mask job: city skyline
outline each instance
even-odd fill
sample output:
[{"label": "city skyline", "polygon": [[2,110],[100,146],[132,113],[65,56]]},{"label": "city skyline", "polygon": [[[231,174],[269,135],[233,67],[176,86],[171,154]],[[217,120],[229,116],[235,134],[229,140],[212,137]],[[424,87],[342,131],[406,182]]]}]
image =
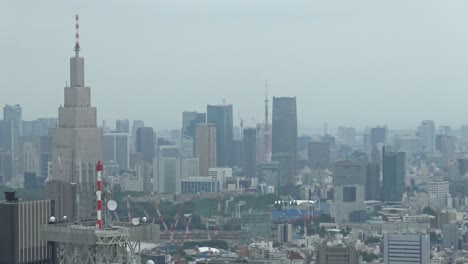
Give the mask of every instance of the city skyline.
[{"label": "city skyline", "polygon": [[[264,9],[265,0],[253,3],[237,2],[225,6],[208,0],[198,4],[189,3],[145,2],[134,5],[130,13],[125,15],[129,7],[123,2],[112,5],[114,13],[103,16],[98,7],[106,7],[104,3],[34,3],[30,3],[32,8],[25,10],[21,3],[12,3],[3,8],[1,28],[6,34],[5,41],[0,44],[1,50],[8,50],[5,66],[0,66],[6,77],[0,81],[0,86],[8,87],[6,95],[0,97],[0,105],[20,103],[23,107],[25,121],[41,117],[54,116],[62,100],[59,91],[67,78],[65,57],[69,54],[72,44],[69,17],[78,12],[82,17],[82,41],[85,47],[82,52],[90,63],[87,79],[95,92],[93,104],[101,109],[98,120],[140,119],[158,129],[180,128],[180,111],[203,111],[207,104],[222,104],[223,99],[242,115],[246,127],[263,121],[264,85],[268,82],[270,101],[272,96],[297,96],[298,130],[320,129],[326,121],[331,128],[341,125],[363,128],[380,124],[399,129],[416,127],[420,120],[431,119],[437,124],[456,126],[465,123],[462,109],[466,79],[468,50],[464,48],[467,41],[459,36],[468,31],[461,21],[466,3],[459,2],[441,9],[438,3],[425,3],[425,8],[420,11],[420,1],[405,4],[364,1],[342,4],[339,8],[329,3],[315,3],[301,2],[287,4],[277,1],[272,2]],[[47,107],[41,107],[36,98],[48,101]],[[166,101],[178,102],[176,107]],[[210,44],[204,40],[212,36]],[[174,20],[173,15],[177,15],[181,20]],[[133,28],[135,22],[142,27]],[[240,25],[234,22],[242,18]],[[234,117],[234,125],[240,122]]]}]

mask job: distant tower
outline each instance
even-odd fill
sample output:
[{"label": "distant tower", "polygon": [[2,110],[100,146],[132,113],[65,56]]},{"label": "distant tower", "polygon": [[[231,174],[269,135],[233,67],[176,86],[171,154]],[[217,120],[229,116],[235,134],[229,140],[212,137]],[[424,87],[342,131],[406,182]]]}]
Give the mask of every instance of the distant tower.
[{"label": "distant tower", "polygon": [[264,137],[264,142],[266,161],[270,161],[271,159],[270,136],[271,137],[270,129],[269,124],[269,113],[268,108],[269,104],[268,97],[268,88],[266,83],[265,85],[266,90],[265,105],[265,118]]},{"label": "distant tower", "polygon": [[97,127],[97,112],[95,107],[91,107],[91,94],[90,87],[86,87],[84,81],[84,58],[79,56],[80,47],[79,40],[79,29],[78,16],[76,16],[74,57],[70,58],[70,86],[64,87],[65,99],[64,105],[59,107],[59,120],[58,125],[53,132],[53,172],[51,177],[47,179],[47,193],[50,199],[55,200],[55,211],[57,217],[67,216],[70,220],[76,217],[83,219],[96,219],[96,212],[94,208],[96,204],[96,181],[97,173],[95,169],[96,162],[103,159],[103,129]]}]

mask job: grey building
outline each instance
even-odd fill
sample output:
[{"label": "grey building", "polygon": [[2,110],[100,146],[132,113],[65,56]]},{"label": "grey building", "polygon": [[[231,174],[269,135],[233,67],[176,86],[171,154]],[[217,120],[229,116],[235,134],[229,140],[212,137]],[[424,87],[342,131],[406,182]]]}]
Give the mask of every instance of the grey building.
[{"label": "grey building", "polygon": [[64,105],[59,107],[59,118],[58,127],[53,130],[53,150],[52,175],[46,183],[48,198],[55,201],[56,217],[69,216],[72,220],[75,216],[81,219],[96,219],[96,163],[103,159],[103,129],[97,126],[97,111],[95,107],[91,107],[91,92],[90,87],[85,86],[84,58],[79,56],[79,45],[75,45],[75,56],[70,59],[70,86],[64,87]]},{"label": "grey building", "polygon": [[10,181],[12,176],[13,177],[19,174],[19,141],[22,134],[22,109],[20,105],[7,105],[3,109],[3,119],[1,124],[0,139],[0,147],[4,148],[10,151],[11,159],[11,175],[7,175],[6,181]]},{"label": "grey building", "polygon": [[207,122],[215,125],[216,129],[216,144],[217,148],[216,152],[217,158],[217,167],[232,167],[233,141],[233,105],[223,105],[219,106],[211,105],[207,105]]},{"label": "grey building", "polygon": [[143,160],[148,163],[152,163],[155,155],[155,135],[152,127],[141,127],[137,129],[136,143],[137,141],[136,148],[136,152],[142,153]]},{"label": "grey building", "polygon": [[120,133],[130,133],[130,125],[129,120],[116,120],[116,128],[115,132]]},{"label": "grey building", "polygon": [[376,200],[380,199],[380,188],[381,190],[380,183],[381,183],[380,176],[380,165],[376,163],[367,163],[366,170],[366,175],[365,196],[365,200]]},{"label": "grey building", "polygon": [[280,185],[281,187],[293,184],[295,183],[297,156],[297,120],[296,97],[273,97],[272,129],[272,160],[280,162]]},{"label": "grey building", "polygon": [[0,149],[0,183],[5,184],[7,179],[9,179],[11,176],[11,155],[9,150],[4,149]]},{"label": "grey building", "polygon": [[199,113],[195,111],[184,111],[182,114],[182,131],[181,131],[183,138],[194,138],[195,136],[195,132],[197,124],[201,124],[206,123],[206,114],[204,113]]},{"label": "grey building", "polygon": [[355,184],[365,186],[366,182],[366,169],[367,163],[363,162],[337,161],[339,162],[334,163],[333,178],[333,186],[336,187]]},{"label": "grey building", "polygon": [[40,138],[40,172],[39,176],[45,178],[48,176],[49,168],[49,163],[52,162],[53,158],[53,140],[52,136],[44,136]]},{"label": "grey building", "polygon": [[283,224],[278,224],[277,229],[277,241],[281,244],[286,243],[292,241],[293,230],[292,225],[293,224],[287,223]]},{"label": "grey building", "polygon": [[430,264],[430,242],[428,234],[395,234],[385,233],[384,236],[384,263],[387,264],[415,263],[426,264]]},{"label": "grey building", "polygon": [[259,172],[258,173],[259,178],[263,178],[263,179],[268,186],[274,186],[276,190],[279,186],[280,176],[280,163],[276,161],[277,162],[274,161],[270,162],[261,162],[258,167]]},{"label": "grey building", "polygon": [[435,151],[436,149],[436,130],[434,121],[430,120],[423,120],[417,130],[417,135],[422,138],[422,147],[425,152],[431,153]]},{"label": "grey building", "polygon": [[131,149],[132,153],[135,153],[137,148],[137,132],[138,128],[144,127],[144,121],[140,120],[134,120],[132,123],[131,141]]},{"label": "grey building", "polygon": [[243,131],[243,155],[242,155],[244,175],[247,177],[251,178],[256,176],[257,155],[256,154],[256,128],[245,128]]},{"label": "grey building", "polygon": [[115,161],[119,166],[120,170],[126,170],[130,169],[130,135],[127,133],[105,133],[104,136],[104,161]]},{"label": "grey building", "polygon": [[326,142],[318,141],[313,141],[308,144],[308,158],[312,168],[321,168],[319,169],[329,168],[331,161],[331,147],[330,143]]},{"label": "grey building", "polygon": [[52,253],[50,244],[46,241],[40,239],[40,227],[48,223],[49,218],[54,215],[54,202],[49,200],[34,201],[26,202],[18,201],[13,193],[6,193],[6,200],[0,202],[0,235],[0,263],[11,264],[26,264],[51,263]]},{"label": "grey building", "polygon": [[405,165],[405,152],[384,152],[383,163],[383,201],[402,201],[402,196],[405,190],[405,178],[406,174]]},{"label": "grey building", "polygon": [[356,264],[360,263],[359,260],[359,255],[356,250],[352,245],[347,245],[339,243],[336,243],[325,241],[320,247],[318,251],[316,262],[318,264]]},{"label": "grey building", "polygon": [[442,244],[443,248],[448,248],[456,250],[458,249],[459,233],[458,225],[455,223],[451,223],[453,224],[446,224],[442,225]]}]

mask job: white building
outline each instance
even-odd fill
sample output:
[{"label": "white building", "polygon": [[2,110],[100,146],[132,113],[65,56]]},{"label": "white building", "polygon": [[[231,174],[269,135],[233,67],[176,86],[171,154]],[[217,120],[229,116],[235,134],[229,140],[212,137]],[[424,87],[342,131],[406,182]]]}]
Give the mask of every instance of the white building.
[{"label": "white building", "polygon": [[[220,186],[221,191],[225,189],[226,187],[226,178],[231,177],[232,177],[232,168],[224,167],[218,167],[214,168],[209,168],[209,174],[208,176],[212,178],[213,180],[217,180],[219,181],[221,185]],[[206,176],[207,175],[202,175],[202,176]]]},{"label": "white building", "polygon": [[429,181],[427,184],[427,191],[429,196],[430,202],[432,207],[437,208],[447,208],[445,207],[451,208],[452,206],[451,200],[451,196],[449,192],[449,182],[447,181],[440,180],[437,180],[433,181]]},{"label": "white building", "polygon": [[179,181],[180,189],[180,193],[183,194],[193,194],[202,193],[217,192],[221,191],[220,188],[220,181],[204,176],[206,177],[197,176],[199,177],[191,177],[188,179],[184,179]]},{"label": "white building", "polygon": [[365,201],[364,197],[365,193],[364,190],[364,186],[355,184],[357,185],[348,185],[336,187],[334,189],[334,201],[332,204],[331,213],[335,220],[335,223],[340,224],[352,221],[350,214],[356,212],[364,212],[366,207],[364,201]]},{"label": "white building", "polygon": [[430,246],[429,235],[425,234],[384,234],[384,263],[387,264],[415,263],[428,264],[430,263]]}]

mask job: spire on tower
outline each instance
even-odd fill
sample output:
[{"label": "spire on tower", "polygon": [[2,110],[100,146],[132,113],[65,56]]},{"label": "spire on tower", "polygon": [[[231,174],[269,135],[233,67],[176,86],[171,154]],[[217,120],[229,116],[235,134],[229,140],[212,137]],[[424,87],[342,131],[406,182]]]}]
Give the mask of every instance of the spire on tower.
[{"label": "spire on tower", "polygon": [[77,58],[78,57],[79,57],[80,46],[79,41],[79,17],[77,14],[75,17],[75,45],[74,50]]},{"label": "spire on tower", "polygon": [[266,94],[265,101],[265,126],[268,130],[269,125],[268,118],[268,85],[269,84],[265,83]]}]

